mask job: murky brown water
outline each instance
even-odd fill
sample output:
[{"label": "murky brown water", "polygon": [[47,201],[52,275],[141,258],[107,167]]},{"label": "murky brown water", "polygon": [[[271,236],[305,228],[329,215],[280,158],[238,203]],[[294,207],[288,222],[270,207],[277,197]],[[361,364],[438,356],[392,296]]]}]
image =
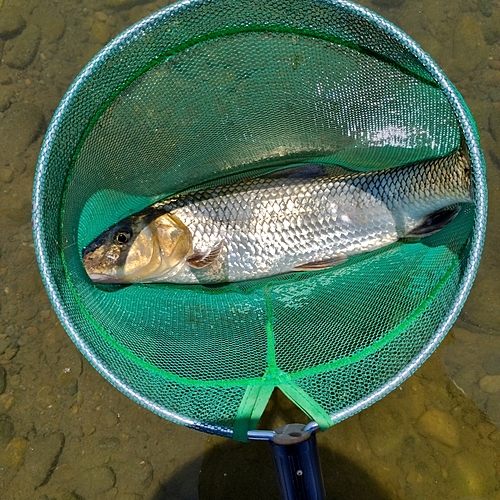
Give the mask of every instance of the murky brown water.
[{"label": "murky brown water", "polygon": [[[279,496],[266,443],[238,443],[189,430],[163,420],[126,398],[99,376],[81,356],[56,319],[40,279],[33,251],[30,222],[32,181],[43,132],[65,90],[91,57],[110,39],[137,20],[169,3],[165,1],[115,0],[0,0],[0,226],[3,232],[0,241],[1,314],[0,319],[0,499],[74,500],[79,499],[273,499]],[[474,288],[457,323],[435,354],[401,387],[370,408],[317,436],[328,499],[500,499],[500,273],[497,255],[500,241],[500,2],[491,0],[375,0],[361,2],[394,22],[424,47],[461,91],[477,121],[487,161],[490,198],[489,225],[485,250]],[[272,402],[279,410],[268,426],[294,418],[294,411],[278,398]]]}]

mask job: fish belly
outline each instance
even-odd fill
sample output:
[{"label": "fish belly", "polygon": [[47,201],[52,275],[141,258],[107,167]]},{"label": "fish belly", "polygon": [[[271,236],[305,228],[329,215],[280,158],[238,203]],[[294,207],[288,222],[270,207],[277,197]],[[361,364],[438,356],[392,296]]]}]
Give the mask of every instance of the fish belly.
[{"label": "fish belly", "polygon": [[199,204],[194,203],[175,210],[175,215],[190,229],[194,253],[202,255],[210,253],[214,248],[219,248],[219,255],[209,266],[196,270],[185,263],[176,275],[167,277],[169,282],[184,283],[197,283],[232,282],[259,278],[293,271],[296,267],[340,257],[345,257],[371,251],[390,244],[398,239],[394,216],[379,196],[374,196],[353,184],[326,181],[319,183],[282,185],[216,197]]}]

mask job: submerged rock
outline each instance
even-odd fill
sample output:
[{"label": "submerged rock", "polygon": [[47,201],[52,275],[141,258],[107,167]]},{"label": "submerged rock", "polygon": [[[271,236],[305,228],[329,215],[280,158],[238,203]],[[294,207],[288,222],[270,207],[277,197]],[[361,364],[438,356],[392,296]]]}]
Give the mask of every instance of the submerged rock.
[{"label": "submerged rock", "polygon": [[26,22],[24,18],[18,10],[14,8],[6,7],[2,9],[0,17],[0,38],[7,39],[14,37],[22,32],[26,26]]},{"label": "submerged rock", "polygon": [[417,423],[417,428],[420,433],[426,436],[434,439],[443,444],[452,448],[456,448],[459,444],[459,426],[455,419],[450,414],[438,409],[430,409],[422,414]]},{"label": "submerged rock", "polygon": [[479,383],[480,389],[490,394],[496,393],[496,392],[500,391],[500,375],[487,375],[482,377]]},{"label": "submerged rock", "polygon": [[468,73],[480,66],[486,66],[488,61],[489,50],[484,38],[481,25],[473,15],[465,14],[460,17],[455,29],[453,40],[453,56],[455,65],[461,72]]},{"label": "submerged rock", "polygon": [[500,375],[500,354],[497,352],[491,352],[484,356],[482,362],[482,366],[489,375]]},{"label": "submerged rock", "polygon": [[40,41],[40,29],[34,24],[27,27],[20,36],[8,41],[5,45],[3,58],[3,62],[9,67],[17,69],[24,69],[30,65],[37,54]]},{"label": "submerged rock", "polygon": [[8,415],[4,414],[0,414],[0,456],[3,451],[14,435],[14,426],[11,419]]},{"label": "submerged rock", "polygon": [[46,484],[49,480],[58,462],[58,460],[64,446],[65,438],[63,433],[58,432],[53,434],[37,438],[30,446],[25,459],[26,479],[36,488]]},{"label": "submerged rock", "polygon": [[7,376],[5,368],[1,365],[0,366],[0,395],[4,393],[5,391],[6,386]]},{"label": "submerged rock", "polygon": [[495,469],[493,464],[486,461],[481,456],[467,452],[462,452],[454,457],[454,466],[450,470],[453,481],[460,489],[460,496],[471,495],[467,498],[486,498],[487,495],[494,490],[497,485],[495,475]]},{"label": "submerged rock", "polygon": [[8,86],[4,85],[0,86],[0,112],[3,112],[7,110],[11,103],[11,101],[14,96],[14,91]]},{"label": "submerged rock", "polygon": [[374,405],[374,406],[360,413],[360,422],[373,454],[378,457],[386,457],[395,453],[399,454],[404,437],[407,431],[406,426],[407,417],[404,412],[394,409],[388,412],[385,407],[381,405]]},{"label": "submerged rock", "polygon": [[10,441],[4,450],[0,458],[0,463],[9,467],[16,469],[20,468],[23,465],[28,444],[27,439],[21,436],[14,436]]},{"label": "submerged rock", "polygon": [[112,468],[108,466],[99,466],[84,471],[80,474],[77,480],[77,484],[75,491],[77,494],[89,499],[100,498],[99,496],[113,488],[116,481],[116,475]]},{"label": "submerged rock", "polygon": [[43,112],[36,106],[31,104],[16,102],[8,108],[0,122],[0,161],[4,160],[12,161],[16,155],[22,154],[33,141],[42,133],[45,122]]}]

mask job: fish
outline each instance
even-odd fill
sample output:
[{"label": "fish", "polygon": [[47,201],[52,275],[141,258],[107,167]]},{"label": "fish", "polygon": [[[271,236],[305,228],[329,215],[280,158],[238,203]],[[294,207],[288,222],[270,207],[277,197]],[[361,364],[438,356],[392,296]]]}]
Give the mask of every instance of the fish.
[{"label": "fish", "polygon": [[438,232],[453,220],[463,204],[472,202],[471,164],[466,146],[462,145],[447,156],[372,172],[332,171],[317,165],[300,165],[285,170],[203,189],[196,189],[168,197],[115,223],[82,249],[83,266],[92,281],[100,283],[152,283],[209,284],[244,281],[293,272],[311,272],[330,268],[346,262],[351,256],[377,250],[405,238],[425,238]]}]

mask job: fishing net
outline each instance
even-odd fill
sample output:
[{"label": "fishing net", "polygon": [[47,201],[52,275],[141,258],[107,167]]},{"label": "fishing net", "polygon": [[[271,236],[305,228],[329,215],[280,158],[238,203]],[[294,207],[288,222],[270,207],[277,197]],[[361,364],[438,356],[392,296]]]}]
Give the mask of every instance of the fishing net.
[{"label": "fishing net", "polygon": [[[34,229],[37,255],[44,282],[60,320],[79,349],[103,376],[134,400],[169,420],[208,432],[245,439],[248,430],[254,428],[273,390],[278,388],[324,429],[364,408],[401,383],[430,355],[452,324],[464,302],[477,270],[485,229],[486,192],[484,166],[473,121],[460,95],[436,66],[413,41],[386,20],[353,3],[330,0],[194,0],[174,4],[137,23],[106,46],[75,79],[52,119],[41,151],[34,189]],[[317,161],[359,171],[376,170],[444,156],[458,148],[463,134],[472,160],[474,198],[444,230],[422,241],[400,241],[387,248],[354,258],[333,269],[216,286],[155,284],[99,285],[89,279],[82,264],[81,249],[98,234],[122,218],[166,196],[191,188],[242,179],[262,168]]]}]

